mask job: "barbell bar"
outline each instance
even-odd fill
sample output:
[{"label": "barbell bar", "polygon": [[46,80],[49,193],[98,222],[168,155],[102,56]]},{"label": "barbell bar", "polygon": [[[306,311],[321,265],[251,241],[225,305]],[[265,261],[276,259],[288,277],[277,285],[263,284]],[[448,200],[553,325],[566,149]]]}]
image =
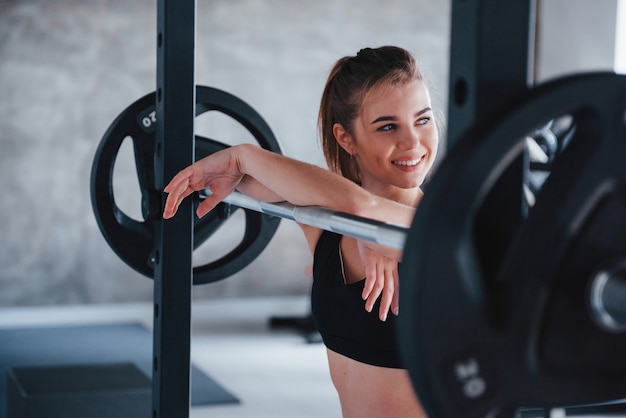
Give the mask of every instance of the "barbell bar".
[{"label": "barbell bar", "polygon": [[[298,206],[285,202],[272,203],[261,201],[237,191],[222,200],[226,204],[293,221],[359,239],[402,250],[404,246],[408,232],[408,228],[353,215],[316,206]],[[592,282],[592,288],[590,296],[590,304],[593,316],[599,325],[613,332],[621,332],[626,331],[626,308],[623,303],[626,292],[626,261],[621,261],[617,266],[599,271]],[[201,197],[209,196],[211,190],[207,189],[201,193]]]},{"label": "barbell bar", "polygon": [[[273,216],[290,220],[311,226],[396,249],[403,250],[408,232],[408,228],[393,224],[383,222],[317,206],[298,206],[285,202],[270,203],[261,201],[237,191],[224,198],[223,202],[237,207],[251,210]],[[210,189],[206,189],[200,193],[200,198],[211,195]]]},{"label": "barbell bar", "polygon": [[595,274],[591,283],[590,294],[590,307],[594,318],[601,327],[611,332],[617,333],[626,331],[626,305],[623,300],[626,300],[626,260],[619,260],[600,270]]},{"label": "barbell bar", "polygon": [[[359,239],[397,249],[403,250],[409,229],[401,226],[383,222],[317,206],[298,206],[285,202],[265,202],[239,192],[235,191],[222,201],[226,204],[293,221]],[[590,306],[593,317],[601,327],[617,333],[626,331],[626,308],[623,303],[626,292],[626,261],[622,260],[610,269],[604,269],[598,272],[592,281],[590,296]],[[210,189],[206,189],[200,192],[200,199],[205,198],[211,194]]]}]

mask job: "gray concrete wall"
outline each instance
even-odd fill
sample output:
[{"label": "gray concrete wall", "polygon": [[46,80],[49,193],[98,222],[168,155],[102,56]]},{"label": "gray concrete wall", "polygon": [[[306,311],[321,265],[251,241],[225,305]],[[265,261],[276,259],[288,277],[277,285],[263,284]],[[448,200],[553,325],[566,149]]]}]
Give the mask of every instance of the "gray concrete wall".
[{"label": "gray concrete wall", "polygon": [[[121,262],[105,242],[94,220],[89,195],[89,177],[95,149],[110,122],[129,104],[155,88],[156,13],[154,0],[0,0],[0,225],[0,306],[119,302],[151,300],[153,283]],[[450,1],[428,0],[198,0],[196,83],[222,88],[246,100],[266,119],[281,142],[284,154],[318,164],[323,164],[315,132],[317,105],[327,72],[337,58],[369,45],[397,44],[411,50],[420,58],[432,81],[435,106],[445,112],[446,108]],[[538,82],[566,73],[613,68],[615,0],[541,0],[537,78]],[[195,298],[298,294],[309,293],[310,280],[306,271],[311,259],[296,225],[284,221],[268,248],[253,264],[226,281],[194,288]],[[130,148],[123,145],[113,183],[120,208],[139,219],[139,195]],[[199,117],[197,132],[231,144],[243,131],[231,123],[217,124]],[[196,255],[204,263],[241,225],[233,224],[224,238],[211,240]]]},{"label": "gray concrete wall", "polygon": [[[122,263],[104,241],[93,217],[89,194],[89,175],[95,150],[108,125],[127,105],[155,88],[156,13],[154,0],[0,0],[0,209],[0,306],[119,302],[152,299],[152,282]],[[430,0],[315,0],[198,0],[196,83],[222,88],[246,100],[264,116],[280,140],[285,154],[315,163],[323,164],[315,133],[317,105],[325,77],[332,63],[340,56],[353,53],[365,46],[396,44],[410,49],[422,60],[433,81],[436,105],[445,111],[449,17],[449,2]],[[250,266],[226,281],[194,288],[194,296],[203,298],[231,296],[306,294],[311,283],[306,271],[311,259],[295,225],[284,222],[266,251]],[[139,218],[139,197],[129,148],[123,147],[114,183],[121,208]],[[241,134],[236,127],[211,130],[200,120],[197,129],[225,142]]]}]

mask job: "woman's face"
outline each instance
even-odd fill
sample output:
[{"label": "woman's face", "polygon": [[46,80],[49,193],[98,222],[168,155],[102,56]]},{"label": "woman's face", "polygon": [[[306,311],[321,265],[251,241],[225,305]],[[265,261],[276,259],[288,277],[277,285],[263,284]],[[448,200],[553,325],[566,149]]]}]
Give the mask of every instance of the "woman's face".
[{"label": "woman's face", "polygon": [[353,124],[353,133],[348,150],[355,157],[361,171],[364,188],[381,195],[392,196],[401,189],[414,189],[419,187],[432,167],[436,157],[439,139],[428,91],[422,81],[415,80],[408,83],[394,86],[381,86],[374,89],[366,95],[359,114]]}]

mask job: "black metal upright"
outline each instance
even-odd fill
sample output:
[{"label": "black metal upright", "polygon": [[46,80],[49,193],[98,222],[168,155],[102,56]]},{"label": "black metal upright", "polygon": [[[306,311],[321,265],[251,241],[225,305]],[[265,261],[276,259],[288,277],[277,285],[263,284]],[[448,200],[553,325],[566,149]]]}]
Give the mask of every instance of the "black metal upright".
[{"label": "black metal upright", "polygon": [[536,0],[453,0],[452,8],[449,86],[448,129],[448,144],[453,146],[468,129],[480,123],[493,125],[497,117],[507,110],[517,97],[532,85],[533,77]]},{"label": "black metal upright", "polygon": [[[190,370],[191,310],[193,219],[193,209],[191,199],[187,199],[181,206],[177,215],[170,220],[157,222],[155,237],[153,363],[152,418],[184,418],[189,416],[190,398]],[[195,97],[194,62],[196,0],[157,0],[157,71],[156,106],[157,118],[155,164],[156,190],[162,190],[165,184],[180,170],[194,161],[194,131]]]},{"label": "black metal upright", "polygon": [[[535,33],[537,0],[453,0],[452,6],[448,118],[448,146],[452,147],[467,134],[480,136],[484,134],[484,129],[497,123],[499,119],[515,106],[518,98],[531,88],[534,79]],[[483,205],[476,221],[476,239],[480,247],[485,249],[479,256],[486,277],[494,277],[512,235],[527,213],[527,207],[522,186],[525,176],[526,158],[523,154],[507,170],[495,186]]]}]

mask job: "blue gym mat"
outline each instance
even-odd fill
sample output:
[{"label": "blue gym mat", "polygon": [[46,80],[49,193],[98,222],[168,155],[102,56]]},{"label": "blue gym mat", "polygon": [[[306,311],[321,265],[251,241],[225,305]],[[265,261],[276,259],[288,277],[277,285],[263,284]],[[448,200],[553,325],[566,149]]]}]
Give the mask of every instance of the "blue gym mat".
[{"label": "blue gym mat", "polygon": [[[6,375],[9,368],[18,367],[97,364],[105,364],[125,362],[133,363],[150,378],[152,371],[152,333],[139,323],[123,323],[121,324],[110,324],[79,326],[11,328],[0,329],[0,418],[6,418]],[[216,404],[239,403],[238,399],[219,385],[203,372],[192,366],[191,375],[191,406]]]}]

